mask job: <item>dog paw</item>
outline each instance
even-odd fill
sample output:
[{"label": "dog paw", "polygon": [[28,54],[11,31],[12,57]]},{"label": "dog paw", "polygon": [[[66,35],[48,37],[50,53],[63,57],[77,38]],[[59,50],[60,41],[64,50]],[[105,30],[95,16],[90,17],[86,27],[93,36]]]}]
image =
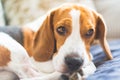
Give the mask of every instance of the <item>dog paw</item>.
[{"label": "dog paw", "polygon": [[69,77],[65,75],[61,75],[60,79],[58,80],[69,80]]}]

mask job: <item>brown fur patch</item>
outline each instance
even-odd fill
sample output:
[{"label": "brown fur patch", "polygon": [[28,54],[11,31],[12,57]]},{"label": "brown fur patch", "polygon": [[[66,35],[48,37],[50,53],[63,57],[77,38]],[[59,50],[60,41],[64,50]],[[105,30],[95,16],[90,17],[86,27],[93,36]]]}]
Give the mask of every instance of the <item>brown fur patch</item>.
[{"label": "brown fur patch", "polygon": [[33,42],[32,44],[33,39],[34,35],[33,37],[34,33],[34,32],[28,28],[25,28],[24,26],[23,30],[23,34],[24,40],[23,41],[24,45],[23,45],[27,52],[28,52],[29,56],[32,56],[33,50]]},{"label": "brown fur patch", "polygon": [[10,51],[6,48],[2,46],[0,46],[0,66],[6,66],[11,59],[10,58]]},{"label": "brown fur patch", "polygon": [[45,20],[41,26],[41,27],[37,32],[35,35],[34,41],[33,44],[33,50],[34,48],[33,56],[36,61],[47,61],[51,59],[53,54],[55,51],[55,46],[54,48],[55,43],[54,45],[55,41],[54,39],[53,28],[52,21],[54,12],[51,12],[51,14],[47,16]]}]

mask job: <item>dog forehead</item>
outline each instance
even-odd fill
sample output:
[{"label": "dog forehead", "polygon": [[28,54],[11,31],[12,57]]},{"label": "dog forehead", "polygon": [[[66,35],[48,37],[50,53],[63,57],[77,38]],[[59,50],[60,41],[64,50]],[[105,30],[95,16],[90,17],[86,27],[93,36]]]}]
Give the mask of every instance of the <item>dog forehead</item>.
[{"label": "dog forehead", "polygon": [[57,22],[62,19],[68,18],[71,19],[72,18],[70,14],[69,14],[71,10],[76,10],[80,12],[81,14],[80,15],[81,17],[79,18],[83,19],[80,21],[83,21],[88,20],[86,21],[91,20],[95,19],[94,18],[93,10],[86,7],[82,5],[64,5],[55,10],[54,19],[55,22]]}]

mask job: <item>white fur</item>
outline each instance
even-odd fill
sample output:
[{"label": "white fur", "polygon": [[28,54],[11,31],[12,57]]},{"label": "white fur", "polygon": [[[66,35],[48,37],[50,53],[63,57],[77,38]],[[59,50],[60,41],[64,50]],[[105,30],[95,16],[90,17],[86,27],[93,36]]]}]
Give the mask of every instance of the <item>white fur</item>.
[{"label": "white fur", "polygon": [[61,73],[59,72],[53,72],[53,73],[43,76],[39,77],[41,76],[37,77],[30,78],[20,79],[23,80],[64,80],[62,79],[61,78]]},{"label": "white fur", "polygon": [[38,62],[33,59],[33,57],[31,58],[30,59],[32,63],[35,67],[36,69],[37,70],[42,73],[44,74],[42,75],[47,74],[54,72],[54,68],[51,60],[44,62]]}]

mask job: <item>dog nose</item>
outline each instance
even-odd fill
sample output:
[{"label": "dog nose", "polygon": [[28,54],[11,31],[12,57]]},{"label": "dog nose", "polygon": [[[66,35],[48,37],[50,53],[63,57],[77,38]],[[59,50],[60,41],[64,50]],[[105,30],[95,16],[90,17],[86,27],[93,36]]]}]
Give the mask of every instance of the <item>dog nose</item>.
[{"label": "dog nose", "polygon": [[77,70],[81,67],[79,66],[82,66],[83,62],[83,59],[79,57],[75,57],[77,56],[73,57],[68,56],[66,57],[65,58],[65,63],[67,66],[70,72],[71,71],[72,72]]}]

